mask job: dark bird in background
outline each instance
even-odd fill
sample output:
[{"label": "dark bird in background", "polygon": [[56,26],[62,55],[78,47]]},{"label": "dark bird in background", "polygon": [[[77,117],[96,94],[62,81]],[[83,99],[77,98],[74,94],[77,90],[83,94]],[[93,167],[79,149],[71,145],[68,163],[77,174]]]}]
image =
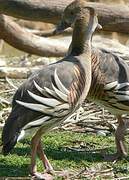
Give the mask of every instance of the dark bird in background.
[{"label": "dark bird in background", "polygon": [[74,27],[72,39],[72,45],[71,52],[62,59],[56,63],[45,66],[31,75],[27,81],[19,87],[13,98],[12,106],[12,110],[7,120],[3,129],[2,135],[3,149],[3,154],[6,155],[10,152],[18,141],[28,135],[32,134],[31,149],[32,149],[31,156],[31,163],[30,174],[40,179],[45,178],[44,174],[38,173],[36,169],[36,155],[38,155],[42,161],[47,173],[52,173],[53,169],[44,152],[41,146],[41,136],[59,124],[72,114],[76,110],[81,106],[87,95],[91,84],[91,41],[92,35],[95,29],[98,25],[98,21],[94,9],[90,8],[81,9],[74,23]]},{"label": "dark bird in background", "polygon": [[[92,79],[91,86],[89,92],[87,96],[87,99],[92,101],[99,105],[103,106],[113,114],[115,115],[118,120],[118,126],[115,132],[115,140],[117,149],[116,153],[111,155],[105,156],[105,159],[109,160],[113,160],[118,159],[124,156],[127,156],[127,151],[124,142],[124,137],[126,129],[129,127],[129,121],[126,119],[122,117],[122,115],[129,114],[129,67],[127,63],[119,57],[103,49],[96,49],[92,47],[91,53],[92,73]],[[77,20],[80,10],[85,9],[87,5],[86,1],[82,0],[78,0],[73,2],[69,5],[67,7],[62,15],[62,19],[60,23],[57,27],[57,28],[56,32],[60,32],[71,26],[72,26],[73,22]],[[68,54],[69,53],[70,54],[73,48],[73,46],[71,43]],[[78,39],[77,37],[77,44],[79,44]]]}]

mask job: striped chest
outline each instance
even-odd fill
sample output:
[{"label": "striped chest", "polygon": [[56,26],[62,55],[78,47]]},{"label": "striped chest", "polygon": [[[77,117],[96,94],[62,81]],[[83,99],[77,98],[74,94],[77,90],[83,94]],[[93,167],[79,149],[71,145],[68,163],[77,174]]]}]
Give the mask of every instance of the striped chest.
[{"label": "striped chest", "polygon": [[[93,53],[92,58],[92,81],[90,89],[88,96],[88,99],[92,101],[101,106],[103,106],[113,114],[119,115],[124,113],[129,114],[129,83],[127,77],[124,82],[122,79],[120,83],[119,81],[119,78],[116,78],[115,74],[112,73],[112,74],[107,71],[104,73],[101,69],[103,61],[100,61]],[[115,72],[115,67],[113,67],[114,69]],[[126,73],[126,68],[125,71]]]},{"label": "striped chest", "polygon": [[105,96],[104,88],[105,84],[105,75],[101,72],[100,67],[100,62],[98,58],[97,58],[95,54],[92,54],[92,78],[91,85],[88,95],[88,99],[91,99],[93,101],[97,101],[101,99]]}]

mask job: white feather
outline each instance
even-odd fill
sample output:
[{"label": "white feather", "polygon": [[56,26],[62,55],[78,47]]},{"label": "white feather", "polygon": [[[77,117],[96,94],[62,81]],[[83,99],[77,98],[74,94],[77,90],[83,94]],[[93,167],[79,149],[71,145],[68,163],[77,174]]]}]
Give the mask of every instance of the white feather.
[{"label": "white feather", "polygon": [[65,87],[60,80],[57,74],[57,70],[55,69],[54,75],[54,79],[59,90],[63,92],[64,94],[68,95],[69,91],[68,91],[66,87],[65,89]]},{"label": "white feather", "polygon": [[25,136],[25,130],[21,130],[20,134],[17,139],[17,142],[24,138]]},{"label": "white feather", "polygon": [[60,104],[60,101],[57,100],[52,98],[46,98],[36,95],[33,93],[29,91],[28,90],[29,95],[34,99],[39,102],[45,104],[47,106],[55,107],[56,106]]},{"label": "white feather", "polygon": [[56,93],[60,98],[61,99],[66,102],[68,102],[68,98],[66,94],[65,94],[59,90],[52,84],[52,87]]},{"label": "white feather", "polygon": [[37,90],[41,93],[43,93],[44,90],[34,81],[34,84]]},{"label": "white feather", "polygon": [[116,95],[115,97],[120,101],[129,101],[129,96],[127,95]]},{"label": "white feather", "polygon": [[37,120],[31,122],[27,124],[23,127],[24,130],[32,126],[40,126],[41,125],[46,121],[50,119],[50,116],[46,116],[44,117],[43,117]]},{"label": "white feather", "polygon": [[118,90],[126,86],[129,86],[129,85],[128,81],[127,83],[120,83],[116,86],[115,90]]},{"label": "white feather", "polygon": [[44,87],[45,91],[50,95],[55,96],[53,97],[58,98],[57,94],[52,90],[46,87]]},{"label": "white feather", "polygon": [[106,84],[104,88],[105,90],[109,90],[115,87],[116,85],[117,87],[118,82],[116,81],[114,82],[113,82]]},{"label": "white feather", "polygon": [[120,91],[119,90],[115,91],[115,92],[125,95],[129,95],[129,91]]},{"label": "white feather", "polygon": [[70,107],[68,103],[64,103],[66,104],[63,104],[59,106],[58,105],[55,109],[55,111],[58,111],[62,109],[63,110],[68,110]]},{"label": "white feather", "polygon": [[53,109],[48,109],[48,107],[44,105],[31,103],[27,103],[20,101],[16,100],[17,103],[23,106],[32,110],[33,110],[47,114],[52,114],[54,112]]}]

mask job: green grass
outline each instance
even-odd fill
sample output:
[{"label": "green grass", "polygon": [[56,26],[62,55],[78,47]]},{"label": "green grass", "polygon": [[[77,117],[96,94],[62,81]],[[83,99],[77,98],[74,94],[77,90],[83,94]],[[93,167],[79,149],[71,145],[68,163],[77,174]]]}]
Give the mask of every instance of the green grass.
[{"label": "green grass", "polygon": [[[103,152],[107,153],[111,153],[115,152],[114,136],[103,137],[105,136],[96,136],[92,134],[87,135],[87,134],[59,131],[54,131],[47,134],[42,138],[44,146],[45,152],[48,158],[53,166],[55,170],[61,170],[78,171],[84,167],[89,168],[96,168],[101,166],[102,171],[103,170],[112,167],[116,177],[123,176],[129,176],[129,164],[127,160],[125,159],[118,162],[114,164],[110,162],[104,162],[102,156]],[[30,138],[27,139],[17,144],[13,150],[10,155],[4,157],[4,156],[0,154],[0,177],[4,177],[15,176],[21,177],[28,176],[30,160]],[[39,172],[43,170],[43,167],[41,162],[38,158],[37,160],[38,168]],[[76,151],[71,149],[73,148],[77,150],[82,148],[82,151],[85,147],[85,151],[81,152]],[[95,178],[98,179],[102,179],[100,178]]]}]

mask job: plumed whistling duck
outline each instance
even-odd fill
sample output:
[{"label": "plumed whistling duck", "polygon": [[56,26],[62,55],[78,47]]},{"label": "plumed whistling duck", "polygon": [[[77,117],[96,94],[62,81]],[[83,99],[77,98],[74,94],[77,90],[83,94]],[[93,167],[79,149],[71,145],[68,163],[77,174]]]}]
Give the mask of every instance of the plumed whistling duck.
[{"label": "plumed whistling duck", "polygon": [[[129,121],[123,118],[122,115],[127,114],[129,114],[129,67],[127,63],[125,62],[119,57],[110,52],[107,51],[103,49],[96,49],[92,47],[91,53],[92,65],[92,80],[90,89],[88,94],[87,99],[93,101],[98,104],[105,107],[108,110],[113,114],[115,115],[118,120],[118,126],[115,133],[115,139],[117,150],[115,154],[107,156],[106,157],[105,159],[110,160],[115,160],[127,155],[127,151],[124,142],[124,135],[126,130],[129,126]],[[78,16],[81,10],[82,11],[86,9],[87,5],[86,1],[82,0],[76,0],[69,5],[67,7],[62,15],[62,19],[59,25],[57,26],[56,33],[58,33],[62,31],[71,26]],[[73,47],[72,43],[71,43],[68,54],[72,52]],[[77,37],[77,44],[79,43]]]},{"label": "plumed whistling duck", "polygon": [[8,154],[13,148],[18,141],[23,138],[27,135],[31,133],[33,137],[32,136],[31,146],[32,150],[31,157],[31,164],[30,173],[34,176],[39,179],[45,179],[45,174],[41,174],[37,172],[36,167],[36,155],[38,155],[42,161],[47,173],[52,173],[53,169],[51,165],[43,151],[41,145],[41,136],[59,124],[72,114],[76,110],[80,107],[82,103],[85,99],[89,91],[91,83],[91,41],[92,35],[98,25],[98,21],[94,9],[90,8],[86,8],[85,10],[82,9],[78,15],[74,24],[74,27],[72,39],[72,47],[71,52],[65,57],[56,63],[45,66],[31,75],[27,81],[21,85],[15,94],[13,98],[12,106],[12,110],[7,120],[3,129],[2,135],[3,147],[3,154]]}]

